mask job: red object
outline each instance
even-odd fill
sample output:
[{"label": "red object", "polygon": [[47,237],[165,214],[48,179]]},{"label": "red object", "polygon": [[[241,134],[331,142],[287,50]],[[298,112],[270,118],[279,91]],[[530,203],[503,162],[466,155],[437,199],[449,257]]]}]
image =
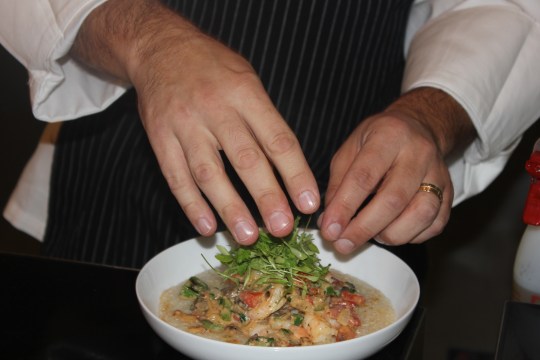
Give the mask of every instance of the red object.
[{"label": "red object", "polygon": [[253,308],[257,306],[261,301],[262,299],[261,295],[263,294],[262,292],[250,291],[242,291],[239,295],[240,300],[246,304],[249,308]]},{"label": "red object", "polygon": [[360,295],[351,293],[347,291],[342,291],[341,297],[342,295],[343,300],[350,302],[356,305],[362,305],[365,301],[364,297]]},{"label": "red object", "polygon": [[536,150],[531,155],[530,159],[526,162],[525,169],[531,176],[531,181],[523,215],[523,221],[527,224],[536,226],[540,225],[540,151]]}]

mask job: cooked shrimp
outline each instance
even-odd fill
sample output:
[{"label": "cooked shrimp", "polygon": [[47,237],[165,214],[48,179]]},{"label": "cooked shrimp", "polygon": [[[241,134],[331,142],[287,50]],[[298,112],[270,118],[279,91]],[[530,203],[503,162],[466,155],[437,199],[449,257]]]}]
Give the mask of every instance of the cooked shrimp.
[{"label": "cooked shrimp", "polygon": [[285,289],[283,285],[277,284],[263,294],[260,300],[255,307],[251,308],[248,312],[248,316],[252,319],[258,320],[263,319],[267,317],[274,312],[281,308],[286,302],[285,293]]},{"label": "cooked shrimp", "polygon": [[337,330],[330,325],[326,320],[319,316],[314,313],[306,313],[303,321],[303,325],[310,335],[311,339],[314,344],[320,344],[334,342],[337,334]]}]

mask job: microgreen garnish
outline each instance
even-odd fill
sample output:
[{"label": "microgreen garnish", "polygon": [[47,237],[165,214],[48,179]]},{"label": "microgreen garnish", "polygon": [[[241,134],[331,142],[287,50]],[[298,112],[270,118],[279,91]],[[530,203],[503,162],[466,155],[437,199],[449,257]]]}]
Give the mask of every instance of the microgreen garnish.
[{"label": "microgreen garnish", "polygon": [[313,235],[305,231],[300,232],[298,228],[299,218],[297,217],[293,232],[285,238],[277,238],[261,229],[257,241],[251,245],[228,249],[223,246],[217,245],[219,253],[215,256],[226,268],[222,271],[212,268],[222,276],[245,286],[252,283],[258,285],[277,283],[282,284],[289,288],[298,287],[305,291],[309,282],[317,283],[328,273],[330,265],[322,266],[318,257],[319,250],[313,242]]}]

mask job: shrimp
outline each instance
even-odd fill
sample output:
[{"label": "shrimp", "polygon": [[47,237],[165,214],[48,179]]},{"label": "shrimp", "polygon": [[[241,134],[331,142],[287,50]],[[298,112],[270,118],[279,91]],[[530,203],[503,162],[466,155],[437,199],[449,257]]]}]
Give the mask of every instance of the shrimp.
[{"label": "shrimp", "polygon": [[316,315],[313,313],[306,313],[304,317],[303,323],[303,327],[307,330],[314,344],[320,344],[334,342],[338,331],[334,328],[325,320],[321,317]]},{"label": "shrimp", "polygon": [[248,316],[252,319],[257,320],[263,319],[267,317],[282,307],[286,302],[285,293],[285,289],[283,285],[277,284],[268,290],[262,295],[262,299],[257,303],[255,307],[251,308],[248,312]]}]

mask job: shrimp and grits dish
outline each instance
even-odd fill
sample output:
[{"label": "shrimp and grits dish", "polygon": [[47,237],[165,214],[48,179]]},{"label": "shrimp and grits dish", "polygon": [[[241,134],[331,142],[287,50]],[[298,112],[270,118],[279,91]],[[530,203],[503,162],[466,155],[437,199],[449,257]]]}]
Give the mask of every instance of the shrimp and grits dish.
[{"label": "shrimp and grits dish", "polygon": [[196,335],[229,343],[271,347],[286,347],[328,344],[356,338],[374,332],[387,326],[397,319],[390,300],[379,290],[360,280],[321,264],[318,256],[319,250],[312,240],[312,233],[299,231],[295,226],[295,231],[286,238],[275,238],[262,230],[258,240],[254,245],[229,248],[218,245],[216,258],[222,265],[218,267],[210,266],[211,270],[191,276],[188,280],[166,289],[161,295],[159,302],[159,317],[170,325]]}]

